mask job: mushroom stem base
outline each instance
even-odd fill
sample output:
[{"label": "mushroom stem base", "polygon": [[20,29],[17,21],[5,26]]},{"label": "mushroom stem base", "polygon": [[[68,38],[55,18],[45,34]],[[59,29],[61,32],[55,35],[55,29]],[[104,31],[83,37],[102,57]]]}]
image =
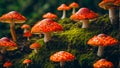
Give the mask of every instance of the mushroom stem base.
[{"label": "mushroom stem base", "polygon": [[44,33],[44,41],[45,43],[51,40],[51,33]]},{"label": "mushroom stem base", "polygon": [[114,6],[113,8],[109,8],[109,17],[112,25],[114,23],[115,19],[115,13]]},{"label": "mushroom stem base", "polygon": [[88,28],[89,26],[89,20],[82,20],[83,23],[82,28]]},{"label": "mushroom stem base", "polygon": [[61,18],[62,19],[64,19],[66,16],[66,12],[67,11],[63,10],[63,14]]},{"label": "mushroom stem base", "polygon": [[64,68],[64,66],[65,62],[60,62],[60,67],[63,68]]},{"label": "mushroom stem base", "polygon": [[103,55],[104,47],[105,46],[99,46],[98,49],[97,56],[101,57]]}]

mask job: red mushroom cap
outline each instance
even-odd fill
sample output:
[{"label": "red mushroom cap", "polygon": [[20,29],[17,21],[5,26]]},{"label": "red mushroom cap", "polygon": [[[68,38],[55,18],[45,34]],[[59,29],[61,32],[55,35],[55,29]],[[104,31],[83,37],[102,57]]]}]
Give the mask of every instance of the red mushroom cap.
[{"label": "red mushroom cap", "polygon": [[56,62],[60,62],[71,61],[75,59],[75,56],[68,52],[64,51],[61,51],[57,52],[51,56],[50,55],[50,60]]},{"label": "red mushroom cap", "polygon": [[44,13],[43,18],[53,19],[57,18],[57,15],[56,15],[52,13],[49,12],[45,14]]},{"label": "red mushroom cap", "polygon": [[70,10],[70,7],[65,4],[61,4],[57,9],[58,10]]},{"label": "red mushroom cap", "polygon": [[7,68],[12,66],[13,65],[12,62],[8,61],[7,61],[3,64],[4,65],[2,66]]},{"label": "red mushroom cap", "polygon": [[40,21],[33,26],[31,30],[31,33],[46,33],[51,32],[62,31],[63,29],[63,27],[59,24],[51,19],[44,19]]},{"label": "red mushroom cap", "polygon": [[75,2],[72,3],[68,6],[71,8],[78,8],[79,6],[79,4]]},{"label": "red mushroom cap", "polygon": [[78,10],[79,11],[72,15],[71,16],[70,18],[74,20],[78,20],[91,19],[98,17],[98,14],[95,13],[91,10],[87,8],[82,8]]},{"label": "red mushroom cap", "polygon": [[26,37],[31,37],[32,35],[30,31],[28,31],[24,33],[23,36]]},{"label": "red mushroom cap", "polygon": [[120,0],[116,0],[114,3],[114,5],[119,6],[120,6]]},{"label": "red mushroom cap", "polygon": [[114,45],[118,43],[118,39],[117,41],[114,37],[113,39],[112,37],[105,34],[100,34],[96,36],[95,36],[88,41],[87,44],[95,46],[110,46]]},{"label": "red mushroom cap", "polygon": [[30,45],[31,50],[32,49],[38,49],[42,46],[38,43],[36,42]]},{"label": "red mushroom cap", "polygon": [[23,64],[27,64],[32,62],[33,61],[29,59],[25,59],[23,62]]},{"label": "red mushroom cap", "polygon": [[30,27],[31,26],[27,24],[23,24],[21,27],[21,29],[29,29]]},{"label": "red mushroom cap", "polygon": [[101,59],[99,60],[95,63],[93,65],[94,68],[113,68],[113,63],[109,61],[108,61],[105,59]]},{"label": "red mushroom cap", "polygon": [[5,14],[0,17],[0,21],[2,22],[11,23],[11,22],[18,23],[22,23],[26,21],[27,19],[26,18],[16,11],[12,11],[10,12]]},{"label": "red mushroom cap", "polygon": [[9,51],[10,50],[14,50],[18,48],[16,44],[16,43],[11,40],[10,40],[6,37],[4,37],[0,39],[0,47],[5,47],[7,51],[8,50]]}]

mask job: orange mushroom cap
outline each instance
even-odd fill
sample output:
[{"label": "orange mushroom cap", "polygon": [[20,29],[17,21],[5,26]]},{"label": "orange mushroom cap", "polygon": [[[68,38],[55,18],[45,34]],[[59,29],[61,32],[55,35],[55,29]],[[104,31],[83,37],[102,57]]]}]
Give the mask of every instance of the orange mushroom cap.
[{"label": "orange mushroom cap", "polygon": [[56,15],[52,13],[49,12],[45,14],[44,13],[43,18],[53,19],[57,18],[57,15]]},{"label": "orange mushroom cap", "polygon": [[26,37],[31,37],[32,35],[30,31],[28,31],[24,33],[23,36]]},{"label": "orange mushroom cap", "polygon": [[103,1],[99,3],[99,7],[103,8],[104,9],[109,9],[109,8],[114,6],[114,4],[115,0],[103,0]]},{"label": "orange mushroom cap", "polygon": [[0,17],[0,22],[4,22],[9,23],[13,22],[16,23],[22,23],[26,21],[27,19],[19,13],[16,11],[12,11],[10,12],[5,14]]},{"label": "orange mushroom cap", "polygon": [[32,62],[33,61],[29,59],[25,59],[23,62],[23,64],[27,64]]},{"label": "orange mushroom cap", "polygon": [[62,31],[63,29],[63,27],[59,24],[51,19],[44,19],[40,21],[33,26],[31,30],[31,33],[46,33],[51,32]]},{"label": "orange mushroom cap", "polygon": [[32,49],[38,49],[42,46],[38,43],[36,42],[30,45],[31,50]]},{"label": "orange mushroom cap", "polygon": [[12,66],[13,65],[12,62],[8,61],[7,61],[3,64],[4,65],[2,66],[7,68]]},{"label": "orange mushroom cap", "polygon": [[71,61],[75,59],[75,56],[68,52],[64,51],[61,51],[57,52],[51,56],[50,55],[50,60],[56,62],[60,62]]},{"label": "orange mushroom cap", "polygon": [[114,45],[118,43],[118,40],[114,38],[112,38],[112,37],[105,34],[100,34],[96,36],[95,36],[88,41],[87,44],[95,46],[110,46]]},{"label": "orange mushroom cap", "polygon": [[98,17],[98,14],[95,13],[91,10],[87,8],[82,8],[77,11],[79,12],[74,13],[76,14],[71,15],[70,19],[74,20],[78,20],[91,19]]},{"label": "orange mushroom cap", "polygon": [[30,27],[31,26],[27,24],[23,24],[21,27],[21,29],[29,29]]},{"label": "orange mushroom cap", "polygon": [[71,8],[78,8],[79,6],[79,4],[75,2],[72,3],[68,6]]},{"label": "orange mushroom cap", "polygon": [[57,9],[58,10],[70,10],[70,7],[65,4],[61,4]]},{"label": "orange mushroom cap", "polygon": [[5,47],[7,49],[5,50],[11,51],[9,50],[14,50],[18,48],[17,44],[11,40],[6,37],[4,37],[0,39],[0,47]]},{"label": "orange mushroom cap", "polygon": [[120,6],[120,0],[116,0],[114,3],[114,5],[119,6]]},{"label": "orange mushroom cap", "polygon": [[105,59],[101,59],[99,60],[95,63],[93,65],[94,68],[113,68],[113,63],[109,61],[108,61]]}]

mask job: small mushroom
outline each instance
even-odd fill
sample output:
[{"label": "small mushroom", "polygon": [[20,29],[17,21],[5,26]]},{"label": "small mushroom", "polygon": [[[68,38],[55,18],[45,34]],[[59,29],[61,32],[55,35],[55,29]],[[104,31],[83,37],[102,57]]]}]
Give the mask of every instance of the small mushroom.
[{"label": "small mushroom", "polygon": [[8,68],[9,68],[13,65],[12,62],[8,61],[6,61],[3,65],[3,67]]},{"label": "small mushroom", "polygon": [[44,35],[44,41],[45,43],[51,40],[51,33],[53,32],[62,31],[63,29],[63,27],[59,24],[51,19],[44,19],[42,20],[37,23],[32,27],[31,32],[31,33],[35,34],[33,33],[43,33]]},{"label": "small mushroom", "polygon": [[11,24],[10,25],[10,30],[12,37],[13,41],[16,41],[17,40],[15,30],[15,23],[24,23],[27,19],[19,13],[16,11],[12,11],[6,14],[3,14],[0,18],[0,22],[3,22]]},{"label": "small mushroom", "polygon": [[108,61],[105,59],[101,59],[99,60],[93,64],[93,67],[96,68],[113,68],[113,66],[114,66],[112,62]]},{"label": "small mushroom", "polygon": [[26,31],[23,35],[23,37],[27,37],[28,42],[29,41],[31,36],[32,36],[31,32],[30,31]]},{"label": "small mushroom", "polygon": [[29,59],[25,59],[23,62],[23,64],[25,64],[28,68],[29,64],[33,61]]},{"label": "small mushroom", "polygon": [[92,37],[94,38],[88,39],[90,40],[86,43],[93,46],[99,46],[97,54],[100,58],[103,54],[104,48],[104,47],[108,46],[112,46],[118,43],[118,40],[114,38],[112,38],[112,37],[105,34],[99,34],[99,35]]},{"label": "small mushroom", "polygon": [[98,14],[95,13],[91,10],[87,8],[82,8],[77,11],[79,12],[74,13],[76,14],[71,15],[70,19],[75,20],[81,20],[79,21],[83,22],[82,28],[88,28],[89,26],[89,19],[93,19],[98,17]]},{"label": "small mushroom", "polygon": [[63,68],[64,67],[64,63],[68,61],[71,61],[75,59],[75,56],[68,52],[64,51],[60,51],[58,52],[57,52],[54,54],[50,56],[50,60],[56,62],[60,62],[60,67]]},{"label": "small mushroom", "polygon": [[49,12],[45,14],[44,13],[43,18],[52,19],[56,19],[57,17],[57,15],[50,12]]},{"label": "small mushroom", "polygon": [[30,45],[31,50],[32,49],[34,49],[34,52],[37,53],[38,53],[38,49],[40,49],[41,45],[38,43],[36,42]]},{"label": "small mushroom", "polygon": [[30,27],[31,26],[27,24],[23,24],[21,27],[21,29],[24,29],[24,33],[28,31],[29,31]]},{"label": "small mushroom", "polygon": [[61,19],[64,19],[66,16],[66,10],[70,10],[70,7],[65,4],[62,4],[56,9],[60,11],[62,10],[63,11],[63,15],[62,15]]},{"label": "small mushroom", "polygon": [[79,4],[75,2],[72,3],[68,6],[73,9],[72,12],[73,15],[75,13],[75,9],[78,8],[79,8]]}]

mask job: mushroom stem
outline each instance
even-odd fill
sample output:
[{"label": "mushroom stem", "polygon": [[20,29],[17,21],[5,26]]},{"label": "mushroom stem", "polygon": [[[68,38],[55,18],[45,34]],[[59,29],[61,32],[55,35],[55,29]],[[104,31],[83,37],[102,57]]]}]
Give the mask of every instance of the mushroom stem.
[{"label": "mushroom stem", "polygon": [[16,41],[16,35],[14,27],[15,29],[15,23],[13,21],[10,25],[10,29],[13,41]]},{"label": "mushroom stem", "polygon": [[63,10],[63,14],[61,18],[62,19],[64,19],[66,16],[66,10]]},{"label": "mushroom stem", "polygon": [[105,46],[99,46],[97,54],[97,56],[101,57],[103,55],[104,47]]},{"label": "mushroom stem", "polygon": [[6,52],[6,48],[2,47],[0,51],[2,53],[0,54],[5,54]]},{"label": "mushroom stem", "polygon": [[80,20],[83,22],[82,27],[83,28],[88,28],[89,26],[89,20]]},{"label": "mushroom stem", "polygon": [[38,50],[36,49],[33,50],[35,51],[33,52],[38,53]]},{"label": "mushroom stem", "polygon": [[44,41],[45,43],[51,40],[51,33],[44,33]]},{"label": "mushroom stem", "polygon": [[73,8],[72,13],[73,15],[75,12],[75,8]]},{"label": "mushroom stem", "polygon": [[29,64],[29,63],[27,63],[26,65],[28,68]]},{"label": "mushroom stem", "polygon": [[64,64],[66,63],[61,61],[60,63],[60,67],[63,68],[64,68]]},{"label": "mushroom stem", "polygon": [[115,17],[115,11],[114,7],[110,7],[112,8],[109,8],[109,17],[112,25],[114,23]]},{"label": "mushroom stem", "polygon": [[24,33],[25,33],[29,30],[26,29],[24,29]]},{"label": "mushroom stem", "polygon": [[30,37],[27,37],[28,42],[30,39]]}]

